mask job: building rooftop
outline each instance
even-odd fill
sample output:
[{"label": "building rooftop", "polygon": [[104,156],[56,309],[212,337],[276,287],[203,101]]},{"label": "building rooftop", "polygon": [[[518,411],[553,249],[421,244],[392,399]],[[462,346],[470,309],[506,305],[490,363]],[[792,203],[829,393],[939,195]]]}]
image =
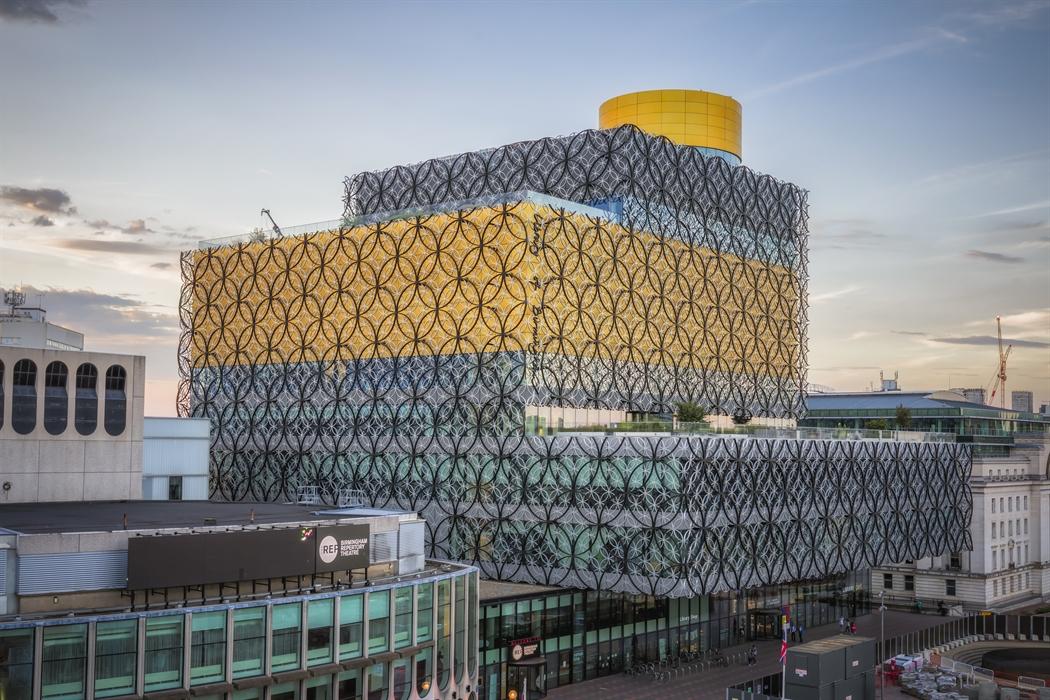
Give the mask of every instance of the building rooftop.
[{"label": "building rooftop", "polygon": [[528,596],[532,596],[543,593],[553,593],[564,592],[565,589],[551,586],[497,581],[481,579],[479,586],[479,601],[483,602]]},{"label": "building rooftop", "polygon": [[994,411],[1014,411],[1010,409],[967,401],[961,394],[945,390],[933,391],[904,392],[900,391],[853,392],[811,394],[806,397],[809,410],[869,409],[896,409],[899,405],[911,409],[976,409]]},{"label": "building rooftop", "polygon": [[396,514],[396,511],[354,512],[350,509],[326,510],[324,506],[272,503],[192,501],[100,501],[96,502],[57,502],[8,504],[0,505],[0,527],[17,534],[65,533],[223,526],[251,526],[254,513],[254,525],[260,525]]}]

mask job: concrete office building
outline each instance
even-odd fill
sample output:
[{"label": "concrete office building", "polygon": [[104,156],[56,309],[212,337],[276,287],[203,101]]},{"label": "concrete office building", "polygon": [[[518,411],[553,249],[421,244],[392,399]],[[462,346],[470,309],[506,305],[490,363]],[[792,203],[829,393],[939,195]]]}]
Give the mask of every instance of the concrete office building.
[{"label": "concrete office building", "polygon": [[0,353],[0,503],[126,499],[136,499],[142,496],[142,456],[145,359],[140,356],[3,346]]},{"label": "concrete office building", "polygon": [[2,292],[5,307],[0,312],[0,346],[56,350],[82,350],[84,346],[84,336],[78,332],[46,321],[46,310],[39,306],[31,306],[26,304],[26,294],[17,290],[7,290]]},{"label": "concrete office building", "polygon": [[1011,406],[1013,410],[1026,413],[1034,413],[1034,396],[1032,391],[1015,390],[1011,392]]},{"label": "concrete office building", "polygon": [[[212,494],[221,499],[281,501],[313,488],[332,499],[346,488],[361,492],[373,506],[418,511],[426,518],[430,555],[475,564],[495,587],[485,597],[481,696],[500,700],[515,686],[531,692],[616,671],[633,660],[710,647],[777,632],[777,617],[788,607],[812,625],[864,610],[867,575],[852,572],[897,559],[930,556],[967,546],[969,447],[927,435],[914,442],[844,439],[792,428],[803,412],[806,381],[807,192],[740,164],[741,107],[732,97],[672,89],[620,96],[601,105],[598,130],[517,143],[348,178],[342,220],[269,234],[208,241],[182,256],[180,412],[212,419]],[[753,434],[670,434],[672,416],[694,403],[720,425],[750,418]],[[916,498],[897,498],[903,482]]]},{"label": "concrete office building", "polygon": [[414,513],[362,509],[315,510],[295,505],[135,501],[131,502],[0,505],[0,697],[10,700],[49,698],[204,698],[238,700],[404,700],[477,697],[477,573],[474,567],[425,560],[422,520]]},{"label": "concrete office building", "polygon": [[143,451],[142,498],[149,500],[209,500],[209,468],[210,420],[198,418],[146,417],[144,421],[143,438]]}]

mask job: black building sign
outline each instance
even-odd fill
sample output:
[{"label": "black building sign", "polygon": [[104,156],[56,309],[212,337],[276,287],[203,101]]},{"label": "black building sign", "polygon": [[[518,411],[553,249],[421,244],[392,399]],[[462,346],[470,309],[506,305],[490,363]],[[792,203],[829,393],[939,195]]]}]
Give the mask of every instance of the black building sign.
[{"label": "black building sign", "polygon": [[512,663],[517,662],[525,661],[541,655],[541,640],[538,636],[511,641],[510,646],[510,659]]},{"label": "black building sign", "polygon": [[128,589],[136,590],[266,579],[363,568],[369,564],[369,524],[280,528],[267,530],[245,530],[231,532],[133,537],[128,540]]},{"label": "black building sign", "polygon": [[316,572],[329,572],[368,568],[370,555],[369,546],[370,529],[368,525],[346,525],[318,528],[317,537],[317,545]]}]

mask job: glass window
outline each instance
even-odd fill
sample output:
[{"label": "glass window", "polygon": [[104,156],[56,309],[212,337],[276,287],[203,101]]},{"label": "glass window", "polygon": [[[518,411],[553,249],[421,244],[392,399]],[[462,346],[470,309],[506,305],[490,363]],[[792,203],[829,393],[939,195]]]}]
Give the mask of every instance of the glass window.
[{"label": "glass window", "polygon": [[265,606],[235,609],[233,613],[233,664],[232,675],[234,679],[262,675],[264,668],[265,638],[266,633]]},{"label": "glass window", "polygon": [[893,575],[889,573],[883,573],[883,588],[889,590],[893,588]]},{"label": "glass window", "polygon": [[420,696],[426,695],[429,691],[433,682],[433,651],[432,647],[428,647],[415,655],[415,674],[417,690]]},{"label": "glass window", "polygon": [[371,665],[367,670],[368,692],[368,700],[386,700],[389,688],[388,684],[389,680],[387,671],[388,665],[384,663]]},{"label": "glass window", "polygon": [[914,576],[906,574],[904,576],[904,591],[914,591]]},{"label": "glass window", "polygon": [[395,611],[394,648],[399,649],[413,645],[413,631],[413,595],[414,587],[406,586],[395,590]]},{"label": "glass window", "polygon": [[305,687],[305,700],[330,700],[330,689],[332,676],[328,674],[306,680]]},{"label": "glass window", "polygon": [[373,655],[387,651],[389,646],[389,614],[390,598],[389,591],[370,592],[368,605],[369,613],[369,631],[368,654]]},{"label": "glass window", "polygon": [[417,587],[417,600],[416,643],[421,644],[432,640],[433,597],[434,583],[426,583]]},{"label": "glass window", "polygon": [[117,436],[123,433],[126,425],[126,372],[124,368],[118,365],[113,365],[107,369],[105,382],[106,386],[104,417],[104,424],[107,433],[113,436]]},{"label": "glass window", "polygon": [[341,672],[337,677],[337,688],[338,700],[362,700],[362,682],[360,670],[350,670],[352,671]]},{"label": "glass window", "polygon": [[14,364],[12,382],[12,407],[11,424],[13,429],[20,434],[29,434],[35,429],[36,421],[36,407],[37,403],[35,382],[37,369],[35,363],[27,359],[22,359]]},{"label": "glass window", "polygon": [[455,678],[457,683],[461,683],[464,675],[466,660],[466,617],[465,606],[466,592],[465,587],[467,576],[460,576],[455,579],[455,638]]},{"label": "glass window", "polygon": [[3,390],[4,384],[4,363],[0,360],[0,428],[3,428],[4,418],[4,399],[5,395]]},{"label": "glass window", "polygon": [[391,668],[391,683],[393,687],[393,700],[407,700],[411,694],[412,684],[410,659],[401,659],[392,663]]},{"label": "glass window", "polygon": [[120,621],[99,622],[96,627],[95,638],[95,674],[94,697],[103,698],[135,693],[138,626],[137,620],[118,620]]},{"label": "glass window", "polygon": [[993,514],[996,513],[996,501],[993,497],[991,500],[992,512]]},{"label": "glass window", "polygon": [[87,640],[87,625],[83,624],[47,626],[43,628],[43,641],[41,679],[41,697],[49,699],[76,700],[84,698],[85,684]]},{"label": "glass window", "polygon": [[361,657],[362,651],[362,639],[363,615],[362,594],[343,596],[340,600],[340,651],[339,658],[343,660]]},{"label": "glass window", "polygon": [[97,426],[98,407],[97,390],[98,373],[96,368],[87,362],[77,368],[75,394],[75,410],[74,421],[77,432],[82,435],[90,435],[94,433]]},{"label": "glass window", "polygon": [[[0,630],[0,692],[5,700],[30,700],[32,696],[33,673],[34,635],[33,629]],[[0,375],[2,375],[2,367],[0,367]]]},{"label": "glass window", "polygon": [[168,500],[182,500],[182,496],[183,476],[169,476],[168,481]]},{"label": "glass window", "polygon": [[145,668],[145,692],[182,687],[183,615],[146,618]]},{"label": "glass window", "polygon": [[48,364],[45,371],[44,416],[44,428],[50,435],[60,435],[65,431],[68,420],[68,370],[65,364],[57,360]]},{"label": "glass window", "polygon": [[[468,574],[466,578],[468,587],[467,607],[468,619],[467,625],[468,635],[467,653],[468,673],[473,674],[477,671],[478,631],[479,625],[477,620],[478,608],[478,580],[476,575]],[[614,627],[617,616],[607,626]]]},{"label": "glass window", "polygon": [[308,602],[308,624],[307,647],[308,665],[312,666],[332,662],[333,599],[316,600]]},{"label": "glass window", "polygon": [[271,670],[276,672],[299,668],[299,657],[301,626],[301,608],[299,603],[273,605],[272,655]]},{"label": "glass window", "polygon": [[192,636],[191,649],[191,685],[219,682],[225,680],[226,630],[226,611],[193,613],[191,621]]},{"label": "glass window", "polygon": [[956,596],[956,581],[953,579],[945,579],[945,591],[946,595],[951,596]]},{"label": "glass window", "polygon": [[297,700],[299,693],[299,682],[293,681],[271,686],[269,696],[271,700]]},{"label": "glass window", "polygon": [[450,581],[446,579],[438,582],[437,619],[437,659],[436,670],[438,679],[439,689],[443,691],[448,688],[450,677],[448,662],[450,651],[452,626],[451,615],[451,592]]}]

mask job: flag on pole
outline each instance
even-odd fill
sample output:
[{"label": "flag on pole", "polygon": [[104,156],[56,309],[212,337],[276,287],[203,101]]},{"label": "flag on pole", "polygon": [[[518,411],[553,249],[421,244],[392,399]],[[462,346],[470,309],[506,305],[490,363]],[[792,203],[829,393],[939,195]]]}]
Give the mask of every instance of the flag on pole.
[{"label": "flag on pole", "polygon": [[782,665],[786,664],[786,656],[788,648],[788,644],[786,640],[782,640],[782,644],[781,647],[779,660]]}]

